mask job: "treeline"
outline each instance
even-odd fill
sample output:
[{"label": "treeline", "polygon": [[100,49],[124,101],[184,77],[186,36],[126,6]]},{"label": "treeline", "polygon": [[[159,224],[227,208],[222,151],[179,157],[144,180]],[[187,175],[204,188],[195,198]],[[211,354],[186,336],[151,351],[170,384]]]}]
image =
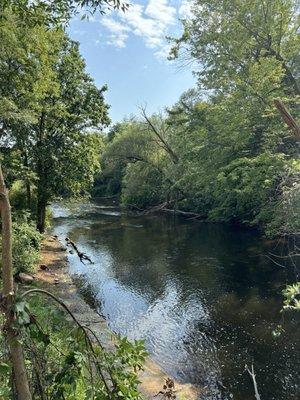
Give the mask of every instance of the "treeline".
[{"label": "treeline", "polygon": [[107,139],[107,146],[102,157],[103,170],[96,180],[94,195],[120,194],[122,203],[126,206],[138,209],[163,208],[193,212],[208,220],[238,223],[262,227],[272,234],[289,230],[297,231],[300,225],[299,208],[300,199],[299,180],[299,150],[296,134],[283,122],[273,100],[280,99],[296,120],[299,116],[300,84],[300,38],[297,32],[299,21],[297,1],[218,1],[193,1],[191,20],[183,21],[184,33],[180,39],[169,39],[174,43],[170,58],[178,58],[181,63],[193,62],[198,83],[197,87],[184,93],[176,104],[160,114],[149,116],[142,107],[140,116],[125,120],[112,128]]}]

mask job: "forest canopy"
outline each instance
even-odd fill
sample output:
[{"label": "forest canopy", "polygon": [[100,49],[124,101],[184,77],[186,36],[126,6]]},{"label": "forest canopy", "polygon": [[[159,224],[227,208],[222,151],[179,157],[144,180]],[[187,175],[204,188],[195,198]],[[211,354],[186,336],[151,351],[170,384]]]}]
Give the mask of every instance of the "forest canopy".
[{"label": "forest canopy", "polygon": [[10,188],[17,181],[21,181],[26,201],[25,207],[35,215],[38,228],[42,233],[45,229],[46,207],[55,196],[81,194],[87,191],[93,182],[94,174],[100,168],[99,155],[103,141],[101,134],[102,129],[109,124],[108,107],[104,99],[105,85],[99,89],[85,70],[85,62],[79,52],[78,44],[70,39],[61,27],[48,28],[40,25],[25,25],[23,19],[7,10],[0,26],[1,47],[0,52],[0,107],[1,145],[7,182]]},{"label": "forest canopy", "polygon": [[98,193],[105,190],[113,194],[120,191],[123,204],[135,208],[149,208],[160,205],[165,208],[197,213],[202,218],[214,221],[241,223],[266,229],[272,234],[291,230],[296,231],[299,226],[299,214],[295,205],[299,196],[299,148],[294,132],[284,123],[274,104],[275,99],[282,101],[295,119],[299,118],[300,37],[298,33],[299,17],[297,1],[279,1],[266,2],[258,0],[216,1],[193,1],[191,18],[183,21],[184,34],[179,38],[169,38],[173,46],[169,57],[183,63],[192,62],[197,80],[197,87],[184,93],[176,104],[160,114],[149,116],[144,108],[140,116],[114,125],[109,135],[107,149],[102,159],[103,171],[98,178]]}]

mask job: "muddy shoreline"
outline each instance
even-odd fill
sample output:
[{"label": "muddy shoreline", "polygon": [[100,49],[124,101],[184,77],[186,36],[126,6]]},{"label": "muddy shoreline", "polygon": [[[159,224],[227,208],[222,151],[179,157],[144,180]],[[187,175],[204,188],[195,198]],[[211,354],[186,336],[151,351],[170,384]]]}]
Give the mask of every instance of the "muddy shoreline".
[{"label": "muddy shoreline", "polygon": [[[80,294],[78,289],[69,274],[69,268],[66,247],[52,236],[48,235],[42,242],[40,265],[43,265],[43,270],[39,268],[34,277],[39,287],[50,291],[64,301],[76,318],[94,331],[106,349],[112,349],[114,345],[114,340],[115,334],[108,329],[107,321],[90,306],[86,302]],[[164,372],[162,368],[149,357],[146,362],[145,369],[139,376],[141,383],[140,388],[143,395],[148,399],[160,398],[156,395],[162,390],[164,383],[169,376]],[[181,384],[175,381],[176,394],[178,399],[189,400],[196,400],[200,393],[192,384]]]}]

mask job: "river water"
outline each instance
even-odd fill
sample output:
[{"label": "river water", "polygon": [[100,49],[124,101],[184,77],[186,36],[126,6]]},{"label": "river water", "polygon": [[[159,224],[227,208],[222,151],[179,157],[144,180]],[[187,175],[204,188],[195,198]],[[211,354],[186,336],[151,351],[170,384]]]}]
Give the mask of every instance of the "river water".
[{"label": "river water", "polygon": [[[296,268],[281,267],[270,260],[270,253],[281,255],[285,252],[283,244],[262,240],[255,231],[229,226],[185,220],[171,215],[132,216],[121,213],[117,205],[105,202],[91,202],[82,204],[53,204],[54,227],[53,231],[61,239],[70,238],[93,259],[94,264],[83,265],[75,254],[69,254],[70,272],[75,278],[83,294],[106,319],[111,329],[130,338],[144,338],[150,355],[172,376],[180,381],[194,384],[205,389],[200,399],[213,400],[255,400],[252,382],[244,367],[254,364],[261,400],[300,400],[300,349],[299,320],[290,315],[285,316],[284,325],[285,333],[275,341],[271,333],[282,320],[280,309],[282,300],[280,292],[286,283],[296,279]],[[284,259],[275,258],[280,265]]]}]

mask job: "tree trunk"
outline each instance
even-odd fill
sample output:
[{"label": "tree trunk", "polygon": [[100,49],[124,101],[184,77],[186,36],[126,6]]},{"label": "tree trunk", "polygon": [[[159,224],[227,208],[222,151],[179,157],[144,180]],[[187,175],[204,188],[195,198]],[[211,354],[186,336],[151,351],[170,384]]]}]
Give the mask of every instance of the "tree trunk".
[{"label": "tree trunk", "polygon": [[46,211],[46,208],[47,202],[42,198],[38,195],[37,214],[37,229],[38,229],[40,233],[44,233],[45,231]]},{"label": "tree trunk", "polygon": [[14,301],[14,287],[12,263],[12,230],[11,211],[8,194],[5,184],[0,163],[0,207],[2,223],[2,268],[3,290],[2,307],[5,315],[4,332],[7,342],[15,380],[15,384],[18,397],[18,400],[31,400],[32,398],[29,386],[25,365],[22,346],[20,344],[18,332],[14,326],[15,316],[13,309]]},{"label": "tree trunk", "polygon": [[27,206],[28,210],[31,210],[31,204],[32,206],[31,197],[31,190],[30,183],[28,182],[26,182],[26,192],[27,202]]},{"label": "tree trunk", "polygon": [[274,100],[274,103],[281,116],[283,120],[286,124],[293,132],[295,136],[298,141],[300,140],[300,126],[293,117],[288,110],[284,104],[281,100]]},{"label": "tree trunk", "polygon": [[[32,206],[31,197],[31,188],[30,181],[27,176],[25,181],[26,193],[27,206],[28,210],[31,210],[31,204]],[[29,168],[28,157],[26,152],[24,149],[23,157],[24,161],[24,165],[27,169]],[[23,144],[24,148],[25,148],[25,143],[24,146]]]}]

